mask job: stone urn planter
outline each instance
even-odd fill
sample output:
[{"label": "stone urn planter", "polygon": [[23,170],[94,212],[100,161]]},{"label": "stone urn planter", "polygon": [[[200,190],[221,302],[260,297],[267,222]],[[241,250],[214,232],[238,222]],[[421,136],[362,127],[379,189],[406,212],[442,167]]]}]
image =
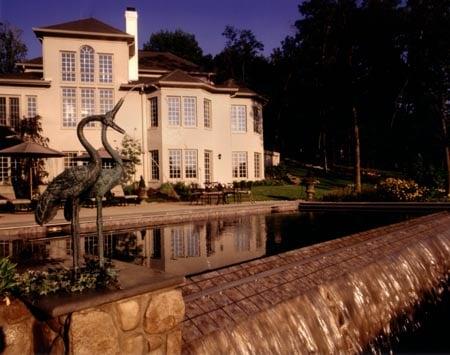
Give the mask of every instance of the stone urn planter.
[{"label": "stone urn planter", "polygon": [[301,185],[305,186],[306,198],[309,201],[315,200],[314,199],[316,193],[315,188],[316,185],[320,183],[316,178],[312,177],[306,177],[302,179],[301,184]]}]

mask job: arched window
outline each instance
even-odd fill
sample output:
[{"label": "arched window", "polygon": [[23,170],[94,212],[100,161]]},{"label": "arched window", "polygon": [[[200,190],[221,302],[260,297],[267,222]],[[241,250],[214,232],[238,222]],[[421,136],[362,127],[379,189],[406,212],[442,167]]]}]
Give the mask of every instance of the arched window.
[{"label": "arched window", "polygon": [[87,83],[94,82],[94,70],[95,72],[94,63],[94,51],[92,47],[87,46],[83,46],[80,50],[80,70],[81,82]]}]

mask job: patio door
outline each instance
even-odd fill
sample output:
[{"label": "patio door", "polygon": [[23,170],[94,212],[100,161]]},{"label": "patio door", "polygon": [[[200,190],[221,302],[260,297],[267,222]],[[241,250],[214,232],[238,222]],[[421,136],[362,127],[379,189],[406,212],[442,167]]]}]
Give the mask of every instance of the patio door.
[{"label": "patio door", "polygon": [[212,163],[213,165],[212,159],[213,155],[212,151],[208,150],[205,150],[204,153],[204,183],[207,184],[212,182],[213,181],[212,174]]}]

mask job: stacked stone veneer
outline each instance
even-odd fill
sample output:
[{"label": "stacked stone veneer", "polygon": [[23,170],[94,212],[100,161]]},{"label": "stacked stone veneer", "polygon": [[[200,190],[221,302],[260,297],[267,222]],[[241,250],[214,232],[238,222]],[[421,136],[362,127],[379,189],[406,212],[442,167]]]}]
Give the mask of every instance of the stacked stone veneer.
[{"label": "stacked stone veneer", "polygon": [[0,353],[9,354],[32,354],[39,353],[62,354],[150,354],[178,354],[181,350],[181,330],[180,325],[184,317],[185,310],[181,292],[177,290],[169,289],[140,295],[114,302],[75,312],[45,321],[38,321],[19,300],[13,301],[10,306],[0,305]]}]

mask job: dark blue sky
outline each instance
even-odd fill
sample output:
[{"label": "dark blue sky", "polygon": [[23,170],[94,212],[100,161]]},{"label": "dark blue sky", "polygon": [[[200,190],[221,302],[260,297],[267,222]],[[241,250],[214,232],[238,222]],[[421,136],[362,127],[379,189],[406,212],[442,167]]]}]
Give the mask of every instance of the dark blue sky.
[{"label": "dark blue sky", "polygon": [[124,31],[124,12],[127,6],[131,6],[137,9],[139,17],[139,48],[146,41],[151,33],[164,29],[172,30],[179,28],[194,34],[205,53],[217,54],[224,46],[224,39],[221,34],[227,24],[243,29],[251,29],[265,46],[265,54],[269,55],[274,47],[278,47],[282,39],[288,34],[292,34],[294,22],[299,16],[297,9],[300,0],[139,0],[0,0],[0,21],[6,21],[23,30],[23,39],[28,48],[28,58],[42,55],[40,45],[31,28],[50,25],[88,17],[94,17]]}]

